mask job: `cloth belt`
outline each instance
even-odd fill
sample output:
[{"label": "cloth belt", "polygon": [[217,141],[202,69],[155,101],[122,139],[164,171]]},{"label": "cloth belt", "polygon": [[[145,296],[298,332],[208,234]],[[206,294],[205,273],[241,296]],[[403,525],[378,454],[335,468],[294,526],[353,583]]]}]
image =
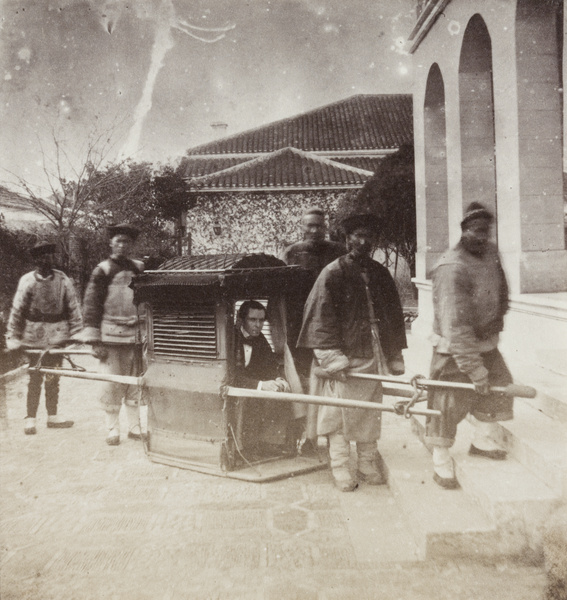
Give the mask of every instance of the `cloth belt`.
[{"label": "cloth belt", "polygon": [[67,320],[64,314],[51,314],[33,313],[25,319],[31,322],[55,323]]}]

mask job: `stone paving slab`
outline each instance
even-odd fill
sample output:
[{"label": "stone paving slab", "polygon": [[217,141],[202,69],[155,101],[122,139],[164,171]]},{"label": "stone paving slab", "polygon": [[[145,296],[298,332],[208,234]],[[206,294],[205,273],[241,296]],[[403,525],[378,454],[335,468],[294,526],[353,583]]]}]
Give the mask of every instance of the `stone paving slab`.
[{"label": "stone paving slab", "polygon": [[26,378],[19,378],[6,384],[6,409],[0,434],[0,587],[2,599],[75,600],[104,599],[151,600],[204,599],[306,600],[463,598],[528,600],[541,597],[546,582],[542,568],[503,562],[487,564],[448,560],[442,563],[416,561],[416,548],[410,528],[388,488],[361,486],[354,494],[341,494],[332,485],[329,472],[322,471],[264,484],[236,481],[152,463],[145,454],[141,443],[126,439],[114,449],[104,443],[103,413],[96,402],[101,384],[67,379],[61,382],[60,412],[76,421],[74,428],[66,430],[46,429],[44,412],[39,413],[37,436],[24,436]]}]

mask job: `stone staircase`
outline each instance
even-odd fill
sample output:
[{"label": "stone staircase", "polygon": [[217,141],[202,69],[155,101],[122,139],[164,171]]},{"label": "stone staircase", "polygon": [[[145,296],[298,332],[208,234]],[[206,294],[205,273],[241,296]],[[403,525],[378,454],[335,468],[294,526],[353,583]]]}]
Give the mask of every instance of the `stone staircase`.
[{"label": "stone staircase", "polygon": [[[379,447],[389,485],[410,523],[422,558],[468,557],[489,560],[504,557],[540,563],[543,555],[544,529],[550,517],[567,499],[567,377],[559,373],[547,372],[539,367],[516,365],[505,356],[517,383],[534,386],[539,392],[534,400],[516,398],[514,407],[515,417],[513,421],[500,423],[500,434],[509,454],[506,461],[493,461],[467,455],[474,428],[472,416],[460,424],[456,442],[451,451],[456,463],[460,490],[443,490],[432,481],[431,455],[424,443],[425,417],[415,417],[409,419],[384,417],[382,436]],[[427,341],[411,334],[405,357],[409,376],[418,373],[427,375],[431,351]],[[394,402],[393,398],[385,397],[385,403]]]}]

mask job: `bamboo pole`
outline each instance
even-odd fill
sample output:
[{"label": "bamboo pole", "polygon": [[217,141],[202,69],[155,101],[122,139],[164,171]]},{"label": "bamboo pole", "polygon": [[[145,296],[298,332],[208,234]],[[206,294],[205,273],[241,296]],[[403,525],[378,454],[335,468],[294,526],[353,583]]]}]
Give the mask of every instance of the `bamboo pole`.
[{"label": "bamboo pole", "polygon": [[[506,395],[527,398],[535,398],[537,393],[533,387],[514,384],[510,384],[506,386],[494,386],[490,388],[490,392],[506,394]],[[468,390],[475,391],[475,387],[472,383],[452,382],[450,381],[421,379],[416,380],[419,387],[435,387],[447,389]],[[390,376],[385,376],[362,373],[354,373],[350,372],[347,377],[361,379],[385,382],[394,382],[401,385],[412,385],[411,380],[403,380]]]},{"label": "bamboo pole", "polygon": [[[229,387],[227,389],[227,396],[234,398],[249,398],[261,400],[266,399],[288,402],[297,402],[307,404],[327,405],[345,408],[357,408],[374,410],[397,413],[393,407],[373,402],[353,400],[311,395],[280,392],[273,392],[258,390]],[[412,408],[407,411],[411,414],[430,416],[440,416],[442,411],[430,409],[422,409]]]},{"label": "bamboo pole", "polygon": [[132,376],[88,372],[69,369],[62,369],[38,368],[30,367],[29,370],[51,375],[64,376],[73,378],[108,382],[139,386],[143,384],[143,378]]}]

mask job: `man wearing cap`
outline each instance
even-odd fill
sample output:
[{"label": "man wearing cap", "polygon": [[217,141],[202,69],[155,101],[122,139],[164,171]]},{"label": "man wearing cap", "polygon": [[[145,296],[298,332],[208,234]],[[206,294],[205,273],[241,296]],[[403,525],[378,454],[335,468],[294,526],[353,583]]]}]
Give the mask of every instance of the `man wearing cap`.
[{"label": "man wearing cap", "polygon": [[[301,221],[301,229],[303,240],[292,244],[285,249],[282,259],[287,265],[297,265],[302,267],[310,273],[310,280],[306,281],[306,288],[304,293],[300,292],[289,302],[289,329],[288,340],[300,378],[304,381],[309,378],[309,372],[312,359],[312,350],[305,348],[296,348],[296,342],[301,326],[304,306],[311,288],[323,268],[336,259],[346,253],[346,247],[341,243],[325,239],[327,229],[325,219],[325,213],[320,207],[311,207],[304,212]],[[317,456],[317,405],[294,405],[294,409],[298,422],[298,429],[304,432],[305,438],[300,447],[300,453],[305,456]]]},{"label": "man wearing cap", "polygon": [[[36,265],[35,270],[24,275],[19,281],[9,317],[6,339],[6,345],[9,350],[32,349],[45,350],[61,346],[80,333],[82,326],[81,312],[71,280],[61,271],[54,268],[55,244],[39,243],[29,251]],[[44,382],[48,428],[67,428],[73,426],[73,421],[63,419],[58,413],[59,376],[47,375]],[[36,417],[40,398],[43,374],[31,371],[29,381],[27,399],[27,414],[23,431],[29,435],[36,434]],[[61,355],[46,354],[41,361],[44,367],[57,368],[61,366]]]},{"label": "man wearing cap", "polygon": [[[349,216],[340,224],[346,236],[348,254],[337,259],[324,268],[317,279],[306,303],[302,329],[299,336],[298,346],[312,349],[314,353],[310,393],[348,399],[380,402],[382,395],[381,383],[367,380],[348,378],[348,372],[375,374],[403,374],[405,368],[402,353],[406,345],[405,327],[402,308],[394,281],[387,269],[371,258],[380,223],[376,215],[364,213]],[[318,434],[328,436],[331,467],[336,486],[342,491],[352,491],[358,486],[348,467],[351,440],[356,442],[358,461],[357,479],[376,486],[385,482],[383,476],[376,464],[377,444],[380,434],[380,413],[376,411],[321,406],[318,417]]]},{"label": "man wearing cap", "polygon": [[[129,287],[133,277],[143,271],[145,265],[140,261],[131,259],[130,255],[139,233],[136,228],[125,223],[108,227],[111,252],[110,258],[100,263],[93,271],[84,297],[84,312],[85,328],[82,335],[84,341],[92,345],[94,354],[100,361],[101,371],[109,374],[135,376],[140,375],[140,361],[138,341],[139,315],[136,307],[133,302],[133,290]],[[128,426],[128,437],[134,439],[143,439],[145,424],[140,425],[139,392],[136,386],[119,383],[106,383],[101,402],[106,413],[107,445],[118,445],[120,441],[119,412],[124,400]]]},{"label": "man wearing cap", "polygon": [[326,233],[325,213],[320,207],[311,207],[304,212],[301,222],[301,229],[303,240],[289,245],[283,253],[282,260],[289,265],[298,265],[312,272],[314,281],[323,268],[338,257],[346,254],[346,249],[343,244],[325,239]]},{"label": "man wearing cap", "polygon": [[510,373],[498,349],[499,335],[503,328],[504,316],[508,308],[508,287],[496,247],[489,239],[493,214],[481,204],[471,202],[461,223],[462,234],[459,243],[439,260],[432,273],[434,317],[433,330],[433,353],[431,371],[431,379],[470,383],[475,385],[475,392],[433,389],[428,392],[428,407],[443,411],[442,417],[428,417],[425,440],[433,447],[434,480],[442,487],[450,489],[458,486],[453,461],[448,450],[454,443],[458,424],[469,413],[475,417],[476,427],[469,454],[495,460],[505,460],[506,454],[499,441],[497,421],[513,419],[513,398],[491,393],[490,386],[505,386],[512,382]]}]

